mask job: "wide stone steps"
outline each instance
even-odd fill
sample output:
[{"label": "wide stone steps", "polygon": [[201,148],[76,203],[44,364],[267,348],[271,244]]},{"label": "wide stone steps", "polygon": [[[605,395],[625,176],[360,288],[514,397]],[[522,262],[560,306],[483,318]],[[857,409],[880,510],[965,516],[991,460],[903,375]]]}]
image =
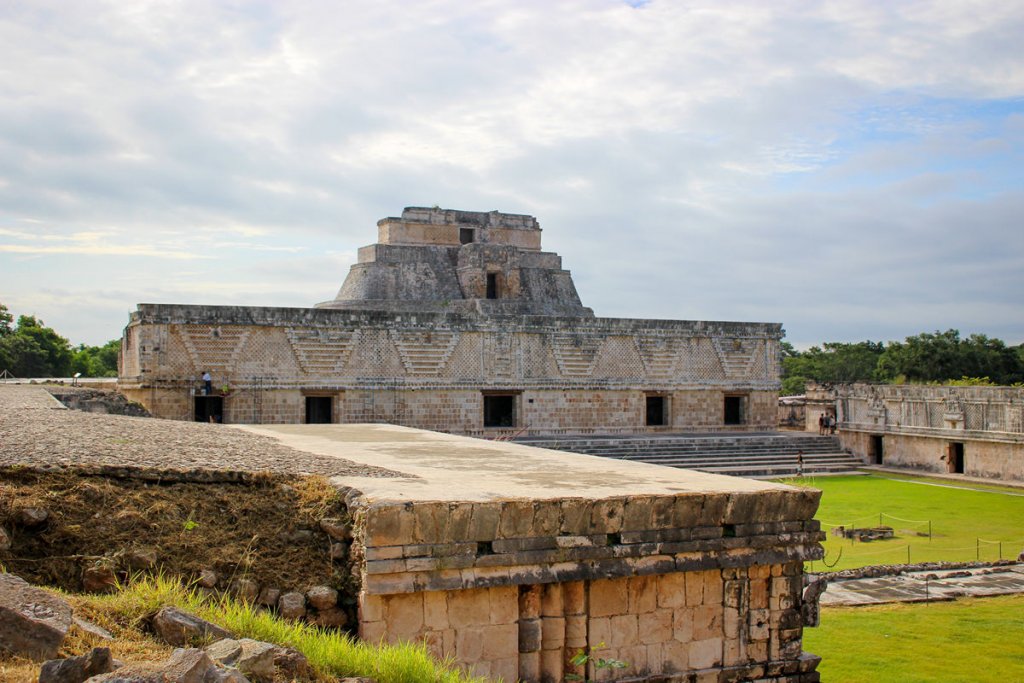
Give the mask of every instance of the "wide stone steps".
[{"label": "wide stone steps", "polygon": [[803,473],[807,475],[820,474],[854,473],[863,463],[861,459],[843,450],[836,437],[771,435],[754,435],[750,436],[724,435],[681,436],[649,437],[564,437],[555,439],[531,438],[521,440],[528,445],[578,453],[737,476],[773,478],[796,475],[798,468],[797,453],[803,451]]}]

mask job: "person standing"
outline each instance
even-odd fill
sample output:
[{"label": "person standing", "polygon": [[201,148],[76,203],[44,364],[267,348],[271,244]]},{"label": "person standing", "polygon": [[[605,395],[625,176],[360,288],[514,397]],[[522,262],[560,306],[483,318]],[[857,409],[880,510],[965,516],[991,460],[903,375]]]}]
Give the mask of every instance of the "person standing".
[{"label": "person standing", "polygon": [[212,394],[212,378],[209,371],[205,370],[202,376],[202,379],[204,383],[204,395],[209,396]]},{"label": "person standing", "polygon": [[819,435],[825,435],[825,426],[826,422],[825,413],[821,413],[819,416]]},{"label": "person standing", "polygon": [[798,450],[797,455],[797,477],[803,477],[804,459],[804,455],[802,450]]}]

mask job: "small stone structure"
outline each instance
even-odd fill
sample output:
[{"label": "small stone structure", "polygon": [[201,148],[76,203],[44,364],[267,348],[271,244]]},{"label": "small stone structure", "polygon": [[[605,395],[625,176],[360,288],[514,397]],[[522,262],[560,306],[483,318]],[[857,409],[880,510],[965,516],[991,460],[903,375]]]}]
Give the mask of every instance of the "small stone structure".
[{"label": "small stone structure", "polygon": [[[333,477],[354,517],[352,553],[360,567],[359,632],[365,641],[422,641],[438,656],[450,656],[476,674],[526,682],[564,680],[570,673],[604,681],[616,678],[645,681],[817,681],[817,657],[802,653],[803,616],[817,613],[804,599],[803,561],[822,558],[820,527],[813,519],[820,491],[426,432],[388,425],[293,425],[239,427],[279,439],[287,446],[325,456],[336,455],[402,472],[399,478]],[[580,650],[628,664],[624,670],[585,670],[570,660]]]},{"label": "small stone structure", "polygon": [[835,386],[834,397],[840,422],[840,437],[844,447],[876,464],[937,472],[1003,479],[1024,479],[1024,388],[1012,387],[852,384]]},{"label": "small stone structure", "polygon": [[[385,218],[378,223],[378,243],[362,248],[336,298],[310,309],[139,304],[123,334],[119,389],[159,417],[235,423],[384,422],[478,436],[640,433],[672,431],[765,431],[776,426],[780,324],[599,318],[581,304],[571,277],[557,254],[541,251],[541,230],[533,216],[407,207],[400,218]],[[212,395],[203,395],[203,372],[212,373]]]}]

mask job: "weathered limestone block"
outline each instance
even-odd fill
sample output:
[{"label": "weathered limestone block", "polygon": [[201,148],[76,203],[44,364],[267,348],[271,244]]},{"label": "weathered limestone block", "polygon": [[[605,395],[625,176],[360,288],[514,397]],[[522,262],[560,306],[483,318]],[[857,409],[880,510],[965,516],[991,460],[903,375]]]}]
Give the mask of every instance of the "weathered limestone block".
[{"label": "weathered limestone block", "polygon": [[116,572],[112,562],[108,560],[104,560],[83,568],[82,581],[83,589],[88,592],[105,593],[109,593],[116,590],[118,581]]},{"label": "weathered limestone block", "polygon": [[[207,683],[207,681],[222,681],[226,680],[215,673],[216,666],[206,653],[198,649],[176,649],[166,661],[158,665],[130,664],[111,672],[92,677],[88,683]],[[236,680],[231,683],[242,683]]]},{"label": "weathered limestone block", "polygon": [[218,584],[218,574],[214,571],[209,569],[205,569],[201,571],[199,576],[196,581],[199,586],[212,589]]},{"label": "weathered limestone block", "polygon": [[337,607],[338,591],[327,586],[315,586],[307,591],[306,595],[307,601],[314,609],[321,610],[325,610]]},{"label": "weathered limestone block", "polygon": [[40,669],[38,683],[81,683],[91,677],[107,673],[113,670],[113,661],[108,647],[94,648],[84,655],[45,662]]},{"label": "weathered limestone block", "polygon": [[18,510],[15,517],[20,525],[28,529],[36,529],[46,524],[50,516],[49,510],[39,507],[25,507]]},{"label": "weathered limestone block", "polygon": [[262,680],[272,680],[275,674],[275,657],[279,648],[273,644],[245,638],[238,640],[224,639],[212,644],[206,648],[206,654],[215,662],[219,664],[234,667],[247,677]]},{"label": "weathered limestone block", "polygon": [[13,574],[0,574],[0,647],[11,653],[40,661],[55,657],[72,623],[72,611],[70,606],[57,596],[31,585]]},{"label": "weathered limestone block", "polygon": [[281,617],[288,619],[298,619],[303,618],[306,614],[306,599],[305,594],[293,591],[282,594],[278,601],[278,611]]},{"label": "weathered limestone block", "polygon": [[226,630],[214,624],[174,607],[164,606],[153,616],[152,624],[155,632],[165,642],[173,646],[182,647],[193,641],[199,641],[211,638],[220,639],[231,638],[232,634]]},{"label": "weathered limestone block", "polygon": [[259,595],[260,587],[258,583],[252,579],[240,578],[231,582],[230,588],[232,592],[237,598],[246,602],[255,602]]},{"label": "weathered limestone block", "polygon": [[125,555],[125,562],[130,569],[137,570],[146,570],[151,569],[157,565],[158,557],[156,550],[151,548],[131,548]]},{"label": "weathered limestone block", "polygon": [[320,519],[319,524],[320,528],[332,539],[336,541],[343,542],[351,541],[352,537],[352,530],[351,523],[345,521],[339,518],[332,517]]},{"label": "weathered limestone block", "polygon": [[258,597],[256,601],[259,605],[266,607],[272,607],[276,606],[283,591],[274,587],[266,586],[261,589]]}]

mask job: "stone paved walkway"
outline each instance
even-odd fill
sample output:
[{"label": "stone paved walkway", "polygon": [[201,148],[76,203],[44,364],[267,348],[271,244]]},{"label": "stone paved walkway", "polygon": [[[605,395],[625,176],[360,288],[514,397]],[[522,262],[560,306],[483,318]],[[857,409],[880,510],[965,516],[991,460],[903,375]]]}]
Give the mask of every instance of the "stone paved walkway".
[{"label": "stone paved walkway", "polygon": [[854,606],[900,602],[919,602],[931,600],[945,600],[961,597],[976,597],[1024,593],[1024,564],[1019,563],[1014,565],[953,570],[909,572],[896,576],[838,580],[830,584],[821,598],[821,606]]},{"label": "stone paved walkway", "polygon": [[90,470],[124,469],[179,472],[197,474],[274,472],[280,474],[316,474],[327,476],[389,477],[398,475],[385,469],[336,457],[300,451],[281,444],[277,440],[223,425],[88,413],[66,408],[41,386],[0,385],[0,467],[22,465],[38,468],[72,468]]}]

